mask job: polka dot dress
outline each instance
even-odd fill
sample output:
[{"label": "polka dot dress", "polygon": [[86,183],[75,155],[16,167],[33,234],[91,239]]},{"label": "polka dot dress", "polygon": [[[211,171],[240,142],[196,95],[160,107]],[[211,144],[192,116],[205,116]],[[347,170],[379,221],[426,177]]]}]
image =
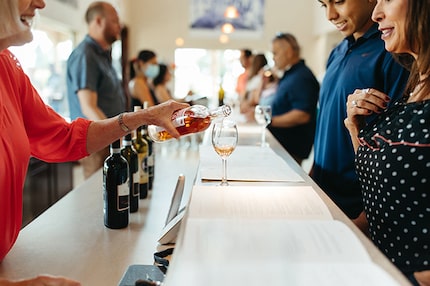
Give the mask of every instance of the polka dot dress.
[{"label": "polka dot dress", "polygon": [[358,150],[356,158],[356,166],[362,190],[364,207],[369,223],[371,238],[383,253],[402,271],[406,274],[420,270],[430,269],[430,100],[413,103],[407,103],[402,100],[398,102],[389,110],[380,115],[373,123],[368,125],[359,135],[361,145]]}]

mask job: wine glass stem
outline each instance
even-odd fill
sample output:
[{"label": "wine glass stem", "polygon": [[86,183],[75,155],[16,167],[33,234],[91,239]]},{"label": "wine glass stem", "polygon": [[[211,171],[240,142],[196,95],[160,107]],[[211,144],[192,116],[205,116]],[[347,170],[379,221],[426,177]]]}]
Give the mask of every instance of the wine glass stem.
[{"label": "wine glass stem", "polygon": [[263,127],[261,137],[261,146],[265,146],[266,142],[265,144],[265,141],[266,128],[264,125]]},{"label": "wine glass stem", "polygon": [[226,158],[222,158],[223,172],[222,176],[222,180],[221,185],[228,185],[227,180],[227,160]]}]

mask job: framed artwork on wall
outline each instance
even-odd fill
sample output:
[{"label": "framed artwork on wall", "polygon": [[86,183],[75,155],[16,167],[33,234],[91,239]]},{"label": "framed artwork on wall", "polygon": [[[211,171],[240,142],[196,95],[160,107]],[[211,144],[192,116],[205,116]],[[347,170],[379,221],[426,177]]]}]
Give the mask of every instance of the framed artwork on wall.
[{"label": "framed artwork on wall", "polygon": [[57,1],[65,4],[74,8],[78,8],[78,0],[57,0]]},{"label": "framed artwork on wall", "polygon": [[214,35],[216,36],[222,33],[227,34],[236,34],[252,36],[258,36],[262,34],[264,25],[264,0],[190,0],[190,25],[189,23],[190,32],[195,35]]}]

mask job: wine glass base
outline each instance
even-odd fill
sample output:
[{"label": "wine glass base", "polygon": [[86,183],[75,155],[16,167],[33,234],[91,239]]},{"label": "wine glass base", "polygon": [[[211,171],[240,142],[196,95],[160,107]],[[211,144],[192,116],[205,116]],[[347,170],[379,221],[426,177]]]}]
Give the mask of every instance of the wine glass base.
[{"label": "wine glass base", "polygon": [[269,143],[265,142],[267,143],[258,143],[258,146],[265,147],[270,147]]},{"label": "wine glass base", "polygon": [[217,185],[219,186],[229,186],[229,183],[227,182],[221,182],[221,183]]}]

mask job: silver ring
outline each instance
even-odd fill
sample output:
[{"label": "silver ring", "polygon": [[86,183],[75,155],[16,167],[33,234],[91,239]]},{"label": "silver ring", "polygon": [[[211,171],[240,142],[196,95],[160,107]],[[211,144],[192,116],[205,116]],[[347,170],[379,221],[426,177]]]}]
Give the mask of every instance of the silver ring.
[{"label": "silver ring", "polygon": [[352,100],[351,103],[352,107],[356,107],[357,105],[357,101],[356,100]]},{"label": "silver ring", "polygon": [[367,89],[362,89],[362,93],[364,94],[368,94],[370,90],[370,88],[365,88]]}]

